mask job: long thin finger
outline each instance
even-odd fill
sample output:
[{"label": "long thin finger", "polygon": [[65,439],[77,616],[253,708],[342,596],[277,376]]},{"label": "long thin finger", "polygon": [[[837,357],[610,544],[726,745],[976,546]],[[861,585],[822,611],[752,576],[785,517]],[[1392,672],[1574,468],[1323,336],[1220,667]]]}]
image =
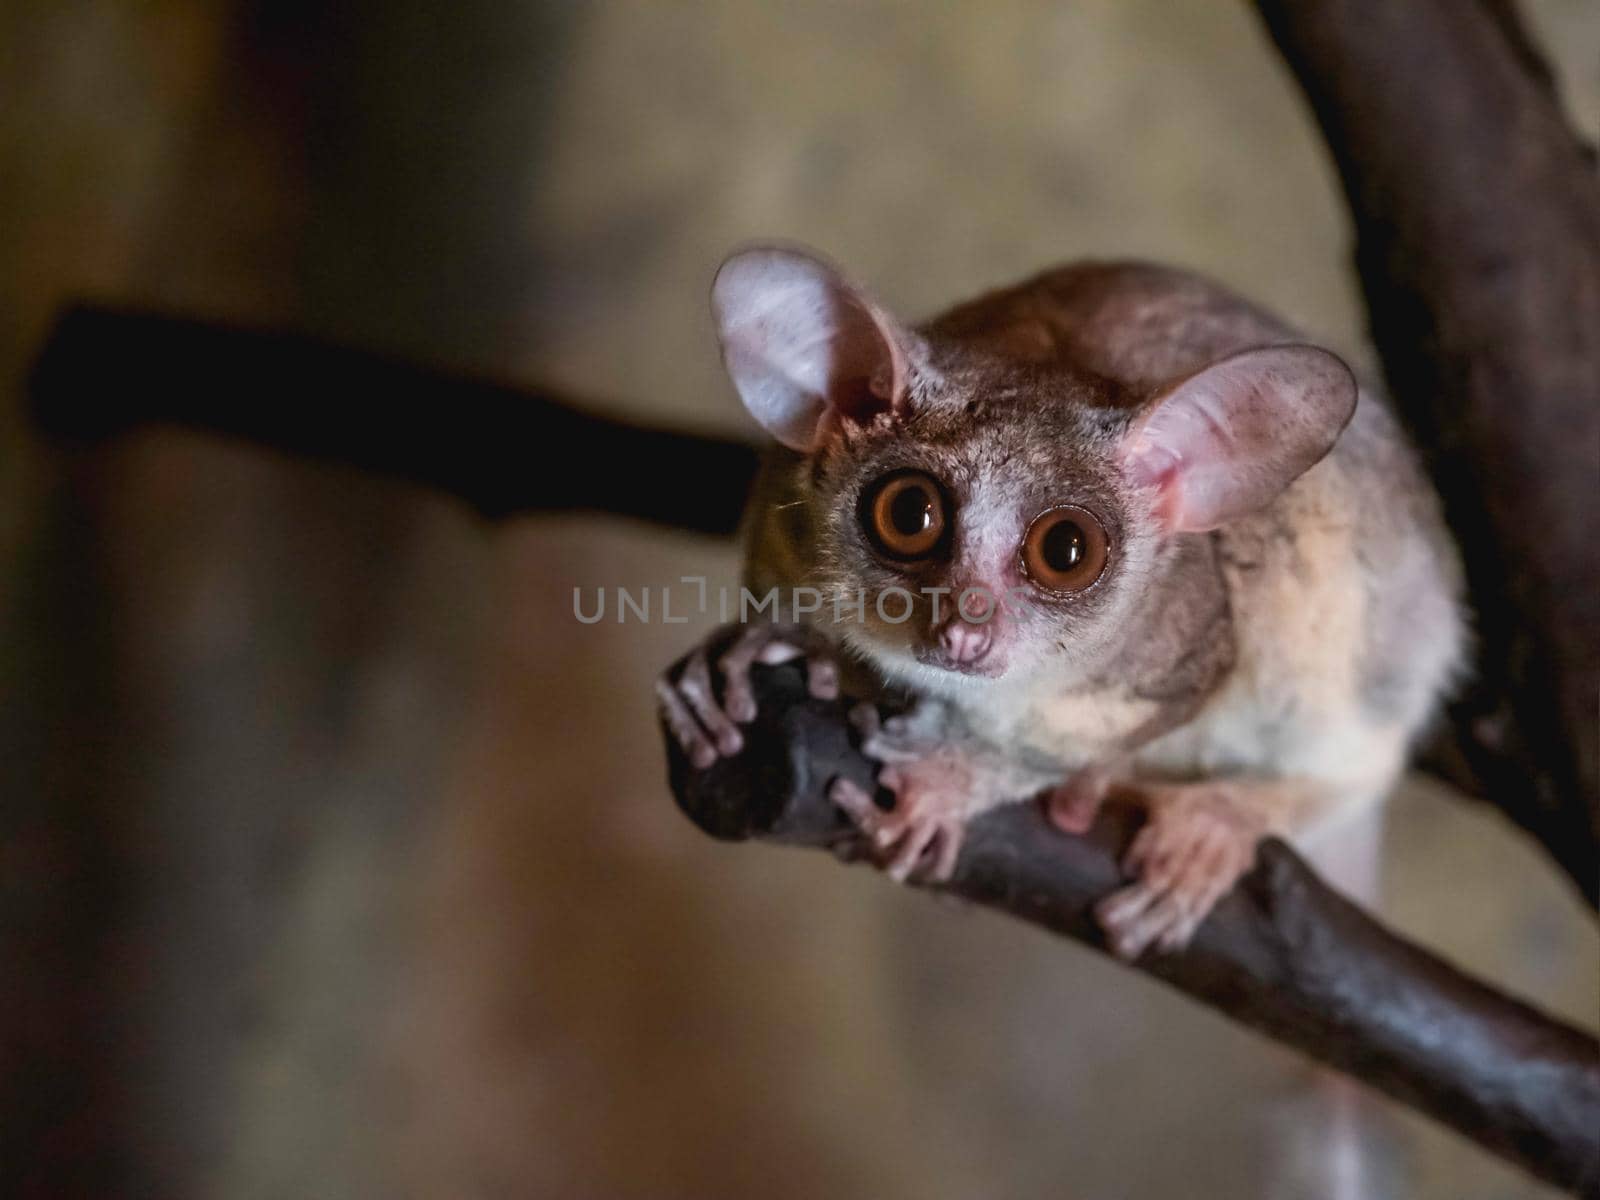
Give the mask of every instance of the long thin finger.
[{"label": "long thin finger", "polygon": [[697,652],[690,660],[679,682],[678,689],[706,731],[714,740],[720,753],[726,756],[736,755],[743,747],[743,737],[725,712],[718,706],[713,691],[709,667],[703,654]]},{"label": "long thin finger", "polygon": [[1183,919],[1184,911],[1180,901],[1171,894],[1162,894],[1133,919],[1112,932],[1111,939],[1113,948],[1118,955],[1128,961],[1136,959],[1164,933]]},{"label": "long thin finger", "polygon": [[1183,892],[1183,912],[1171,927],[1162,934],[1157,943],[1158,948],[1164,952],[1173,952],[1184,949],[1219,901],[1231,886],[1235,876],[1230,870],[1225,854],[1208,860],[1206,867],[1196,867],[1195,875],[1189,879]]},{"label": "long thin finger", "polygon": [[877,852],[882,852],[894,839],[894,832],[888,828],[883,811],[878,807],[870,793],[849,779],[840,777],[833,781],[828,790],[828,798],[843,811]]},{"label": "long thin finger", "polygon": [[758,712],[749,678],[750,668],[756,657],[770,639],[770,631],[761,627],[751,627],[741,631],[734,641],[720,657],[717,664],[724,681],[724,705],[727,713],[734,721],[742,723],[753,720]]},{"label": "long thin finger", "polygon": [[1183,950],[1189,943],[1207,914],[1200,910],[1189,910],[1157,938],[1156,944],[1158,951],[1165,953],[1173,953]]},{"label": "long thin finger", "polygon": [[1228,873],[1228,849],[1225,843],[1209,842],[1196,848],[1184,864],[1175,881],[1176,887],[1188,896],[1205,899],[1213,903],[1222,893]]},{"label": "long thin finger", "polygon": [[1192,840],[1172,836],[1158,837],[1154,845],[1146,856],[1140,871],[1140,878],[1157,891],[1166,891],[1181,886],[1181,881],[1189,871],[1192,860],[1202,847]]},{"label": "long thin finger", "polygon": [[718,751],[701,728],[671,682],[665,679],[658,679],[655,686],[661,713],[674,737],[696,769],[707,769],[718,759]]},{"label": "long thin finger", "polygon": [[886,873],[897,882],[905,882],[919,864],[938,833],[938,826],[930,821],[910,828],[888,864]]},{"label": "long thin finger", "polygon": [[963,830],[957,826],[947,826],[940,831],[934,862],[929,875],[934,882],[947,882],[953,877],[958,860],[963,839]]},{"label": "long thin finger", "polygon": [[1155,824],[1147,822],[1136,834],[1130,843],[1121,860],[1120,865],[1124,874],[1133,877],[1138,877],[1147,859],[1157,847],[1157,837]]},{"label": "long thin finger", "polygon": [[1145,915],[1160,900],[1160,894],[1142,883],[1138,883],[1114,893],[1097,904],[1094,911],[1097,922],[1105,933],[1111,949],[1120,957],[1136,956],[1137,950],[1128,951],[1130,931],[1134,930]]},{"label": "long thin finger", "polygon": [[1098,902],[1094,910],[1097,921],[1108,933],[1116,927],[1132,921],[1155,901],[1157,894],[1141,882],[1121,889]]},{"label": "long thin finger", "polygon": [[1238,861],[1223,848],[1211,863],[1192,891],[1193,904],[1202,920],[1235,885],[1241,873]]},{"label": "long thin finger", "polygon": [[1240,873],[1234,848],[1226,841],[1209,843],[1193,857],[1178,882],[1178,893],[1183,897],[1183,914],[1173,926],[1163,933],[1157,944],[1162,951],[1171,952],[1183,949],[1217,904],[1237,880]]}]

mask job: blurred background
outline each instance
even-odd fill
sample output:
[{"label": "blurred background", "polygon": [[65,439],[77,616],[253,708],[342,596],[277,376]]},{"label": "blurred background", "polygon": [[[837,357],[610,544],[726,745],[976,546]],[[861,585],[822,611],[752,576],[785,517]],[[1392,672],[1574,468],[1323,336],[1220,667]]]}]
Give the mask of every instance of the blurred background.
[{"label": "blurred background", "polygon": [[[284,1197],[1332,1196],[1334,1113],[1302,1061],[1140,978],[1033,930],[906,892],[824,856],[709,843],[670,804],[649,682],[702,627],[573,622],[572,588],[736,579],[733,546],[592,517],[486,524],[431,494],[193,434],[148,431],[91,451],[46,446],[26,425],[20,380],[62,303],[81,296],[312,332],[442,365],[564,386],[617,413],[755,437],[718,369],[704,298],[715,263],[743,238],[781,236],[821,246],[910,317],[1074,256],[1144,255],[1209,271],[1368,362],[1337,184],[1300,97],[1244,3],[779,3],[3,0],[0,4],[0,943],[0,1186],[11,1194]],[[1600,1000],[1600,952],[1590,916],[1536,850],[1495,816],[1418,784],[1398,796],[1386,838],[1383,915],[1399,928],[1537,1004],[1593,1029]],[[1355,1117],[1362,1197],[1530,1197],[1543,1189],[1424,1120],[1375,1097]],[[1600,131],[1600,10],[1589,0],[1524,0],[1579,126]]]}]

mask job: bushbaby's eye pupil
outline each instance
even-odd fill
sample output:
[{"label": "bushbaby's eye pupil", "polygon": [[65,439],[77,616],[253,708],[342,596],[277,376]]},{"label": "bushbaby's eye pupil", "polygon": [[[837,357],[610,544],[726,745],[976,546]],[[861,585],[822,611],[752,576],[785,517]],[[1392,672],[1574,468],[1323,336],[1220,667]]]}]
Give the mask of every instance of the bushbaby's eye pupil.
[{"label": "bushbaby's eye pupil", "polygon": [[880,553],[894,559],[911,560],[929,557],[942,546],[946,526],[945,495],[933,478],[919,471],[899,471],[879,480],[864,492],[860,514],[862,526],[869,540]]},{"label": "bushbaby's eye pupil", "polygon": [[1068,573],[1084,559],[1086,550],[1086,539],[1082,528],[1072,521],[1064,519],[1051,526],[1042,540],[1041,553],[1044,561],[1052,570]]},{"label": "bushbaby's eye pupil", "polygon": [[932,521],[932,506],[928,494],[921,487],[913,485],[900,490],[890,505],[890,519],[896,531],[901,534],[910,536],[923,532]]}]

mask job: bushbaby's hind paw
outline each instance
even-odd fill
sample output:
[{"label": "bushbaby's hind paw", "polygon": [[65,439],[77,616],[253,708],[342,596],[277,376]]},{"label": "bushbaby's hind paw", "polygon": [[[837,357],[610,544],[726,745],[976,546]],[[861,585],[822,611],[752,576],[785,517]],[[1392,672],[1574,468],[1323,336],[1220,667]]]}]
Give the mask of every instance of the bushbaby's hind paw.
[{"label": "bushbaby's hind paw", "polygon": [[1131,962],[1152,946],[1165,953],[1183,949],[1216,904],[1252,866],[1263,826],[1247,809],[1228,799],[1225,785],[1200,784],[1163,788],[1152,796],[1149,818],[1130,845],[1122,864],[1125,871],[1137,877],[1134,883],[1110,895],[1096,906],[1095,914],[1115,954]]}]

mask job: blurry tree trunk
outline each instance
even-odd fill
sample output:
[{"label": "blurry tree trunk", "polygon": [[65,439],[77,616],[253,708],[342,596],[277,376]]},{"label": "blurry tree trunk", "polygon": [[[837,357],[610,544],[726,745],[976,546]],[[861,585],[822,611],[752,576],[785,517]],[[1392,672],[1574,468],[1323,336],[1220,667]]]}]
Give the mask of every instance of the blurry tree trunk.
[{"label": "blurry tree trunk", "polygon": [[1357,235],[1356,259],[1377,344],[1394,397],[1425,451],[1465,558],[1479,639],[1476,680],[1452,714],[1457,782],[1486,797],[1539,839],[1594,904],[1600,899],[1600,554],[1594,521],[1600,477],[1600,186],[1593,155],[1564,121],[1545,64],[1519,24],[1512,0],[1258,0],[1258,8],[1311,103],[1340,171]]}]

